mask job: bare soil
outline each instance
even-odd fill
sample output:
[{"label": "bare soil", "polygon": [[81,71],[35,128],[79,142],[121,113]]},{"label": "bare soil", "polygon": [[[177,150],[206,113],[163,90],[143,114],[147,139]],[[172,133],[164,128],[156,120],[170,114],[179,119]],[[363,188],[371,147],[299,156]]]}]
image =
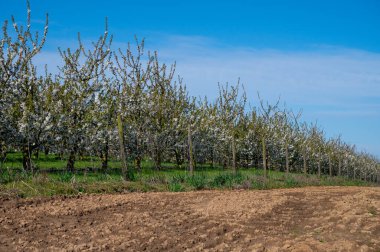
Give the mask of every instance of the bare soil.
[{"label": "bare soil", "polygon": [[0,198],[0,251],[60,250],[79,251],[87,250],[116,251],[380,251],[380,188],[352,187],[310,187],[305,188],[258,191],[241,190],[237,191],[203,191],[179,193],[135,193],[116,195],[87,195],[75,197],[65,197],[22,199]]}]

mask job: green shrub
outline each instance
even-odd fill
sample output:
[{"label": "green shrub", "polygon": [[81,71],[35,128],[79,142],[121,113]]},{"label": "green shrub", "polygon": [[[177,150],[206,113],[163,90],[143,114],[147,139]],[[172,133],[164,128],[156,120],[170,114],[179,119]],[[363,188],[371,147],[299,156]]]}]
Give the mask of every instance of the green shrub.
[{"label": "green shrub", "polygon": [[15,181],[25,180],[29,179],[32,174],[24,171],[25,170],[20,170],[16,169],[12,170],[13,169],[5,169],[1,171],[0,172],[0,183],[7,183]]},{"label": "green shrub", "polygon": [[94,177],[95,181],[107,181],[112,180],[111,176],[106,173],[96,173]]},{"label": "green shrub", "polygon": [[292,176],[288,176],[285,180],[285,183],[286,187],[295,187],[299,186],[299,182]]},{"label": "green shrub", "polygon": [[72,173],[68,172],[63,172],[65,173],[59,173],[58,179],[57,180],[61,182],[69,182],[73,179],[74,175]]},{"label": "green shrub", "polygon": [[245,180],[243,175],[239,172],[235,174],[231,173],[221,173],[214,177],[212,184],[216,187],[222,187],[226,186],[231,187],[235,184],[243,184],[241,183]]},{"label": "green shrub", "polygon": [[128,169],[127,172],[126,176],[128,181],[136,181],[136,175],[134,170],[130,169]]},{"label": "green shrub", "polygon": [[195,175],[190,176],[192,175],[186,177],[186,183],[188,183],[188,184],[196,189],[202,189],[206,188],[207,182],[206,176],[203,174],[193,174]]},{"label": "green shrub", "polygon": [[268,189],[270,188],[269,181],[268,179],[263,176],[259,176],[255,177],[252,181],[252,188],[256,189],[265,190],[263,189]]},{"label": "green shrub", "polygon": [[184,191],[184,186],[183,188],[182,184],[178,183],[173,182],[175,183],[170,183],[168,187],[169,191],[174,192],[179,192]]},{"label": "green shrub", "polygon": [[147,183],[154,184],[167,184],[168,181],[167,180],[166,176],[163,174],[154,174],[143,178],[143,181]]},{"label": "green shrub", "polygon": [[179,173],[174,175],[171,178],[170,182],[173,183],[184,183],[186,180],[186,175],[184,174]]}]

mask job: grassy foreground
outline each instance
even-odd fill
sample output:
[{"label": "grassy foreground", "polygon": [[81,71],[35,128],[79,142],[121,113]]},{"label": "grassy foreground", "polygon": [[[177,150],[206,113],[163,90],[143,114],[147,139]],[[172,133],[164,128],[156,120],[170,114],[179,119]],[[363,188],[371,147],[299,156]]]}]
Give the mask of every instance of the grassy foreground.
[{"label": "grassy foreground", "polygon": [[350,180],[343,177],[332,177],[324,176],[320,177],[310,174],[299,174],[295,173],[287,174],[276,171],[270,171],[267,180],[263,175],[263,171],[259,169],[240,169],[238,173],[234,174],[229,170],[222,170],[221,168],[199,167],[193,176],[184,169],[177,169],[174,164],[168,163],[163,164],[165,168],[159,171],[154,170],[151,162],[145,160],[142,164],[142,172],[138,172],[131,170],[129,174],[129,181],[123,181],[121,174],[119,161],[113,159],[109,163],[109,169],[106,173],[96,169],[101,167],[100,159],[91,157],[84,157],[76,162],[76,174],[65,172],[66,160],[62,160],[53,155],[42,155],[38,158],[33,157],[33,162],[39,170],[33,174],[22,172],[22,157],[20,153],[9,153],[5,161],[0,164],[0,196],[21,197],[64,195],[76,195],[86,193],[109,193],[132,192],[165,191],[175,192],[208,189],[263,189],[286,188],[309,186],[370,186],[374,184],[358,180]]},{"label": "grassy foreground", "polygon": [[119,170],[112,170],[107,173],[95,172],[80,172],[73,174],[64,172],[62,173],[45,173],[29,174],[17,172],[3,172],[1,176],[0,192],[0,196],[13,197],[28,197],[62,195],[76,195],[86,193],[109,193],[132,192],[165,191],[170,191],[174,192],[195,190],[212,189],[263,189],[286,188],[309,186],[371,186],[372,184],[366,182],[349,180],[341,177],[323,177],[319,178],[314,175],[293,174],[271,171],[267,180],[265,179],[261,170],[250,169],[248,170],[241,170],[235,175],[228,171],[207,170],[195,172],[192,176],[183,170],[168,169],[161,171],[145,170],[141,173],[130,173],[130,181],[123,181]]}]

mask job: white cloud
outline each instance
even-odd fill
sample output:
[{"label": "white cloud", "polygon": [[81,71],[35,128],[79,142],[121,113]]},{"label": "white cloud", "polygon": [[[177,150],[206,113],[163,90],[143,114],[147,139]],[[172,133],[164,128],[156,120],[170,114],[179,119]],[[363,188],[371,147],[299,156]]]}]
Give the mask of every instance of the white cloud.
[{"label": "white cloud", "polygon": [[[185,79],[190,87],[201,89],[203,93],[215,89],[217,82],[235,81],[240,77],[250,92],[258,90],[270,96],[282,95],[284,97],[299,99],[304,102],[314,100],[316,96],[323,95],[322,100],[337,96],[358,96],[373,95],[375,91],[380,91],[380,54],[348,50],[338,49],[333,52],[321,50],[304,52],[285,52],[266,49],[256,50],[249,48],[239,48],[221,47],[215,48],[202,44],[188,46],[184,41],[182,37],[179,44],[174,43],[167,47],[159,48],[160,55],[167,59],[177,60],[177,70]],[[193,44],[194,38],[190,38],[189,43]]]}]

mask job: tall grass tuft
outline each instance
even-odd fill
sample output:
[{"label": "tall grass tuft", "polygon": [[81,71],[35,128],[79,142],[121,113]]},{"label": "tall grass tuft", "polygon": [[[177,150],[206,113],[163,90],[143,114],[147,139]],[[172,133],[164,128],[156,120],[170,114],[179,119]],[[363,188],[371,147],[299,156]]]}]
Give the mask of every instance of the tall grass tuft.
[{"label": "tall grass tuft", "polygon": [[243,175],[239,172],[235,174],[229,172],[227,173],[220,173],[216,176],[214,178],[212,184],[215,187],[229,187],[229,188],[233,187],[233,185],[237,184],[241,184],[245,179]]},{"label": "tall grass tuft", "polygon": [[205,174],[203,173],[197,173],[193,175],[186,176],[186,183],[193,187],[194,188],[198,190],[203,189],[207,187],[207,178]]}]

